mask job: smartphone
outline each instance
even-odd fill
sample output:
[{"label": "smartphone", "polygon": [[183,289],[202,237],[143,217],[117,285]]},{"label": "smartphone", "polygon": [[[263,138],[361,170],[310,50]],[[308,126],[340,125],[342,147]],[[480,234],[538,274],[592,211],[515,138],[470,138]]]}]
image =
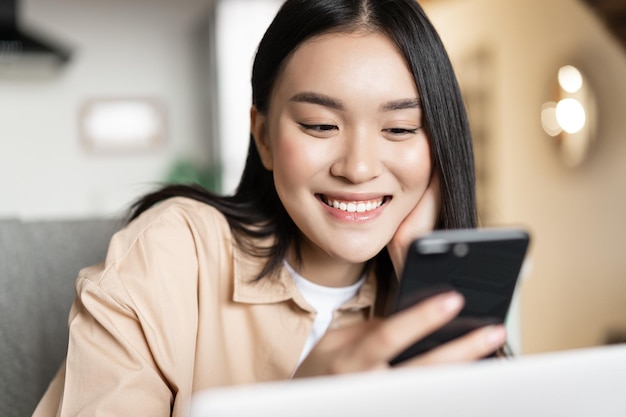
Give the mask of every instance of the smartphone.
[{"label": "smartphone", "polygon": [[530,239],[528,232],[522,229],[500,228],[464,229],[435,231],[414,241],[409,247],[404,270],[390,313],[396,312],[418,303],[431,296],[452,290],[461,293],[465,299],[464,307],[457,317],[440,329],[414,344],[391,361],[390,365],[394,365],[454,339],[482,326],[505,322]]}]

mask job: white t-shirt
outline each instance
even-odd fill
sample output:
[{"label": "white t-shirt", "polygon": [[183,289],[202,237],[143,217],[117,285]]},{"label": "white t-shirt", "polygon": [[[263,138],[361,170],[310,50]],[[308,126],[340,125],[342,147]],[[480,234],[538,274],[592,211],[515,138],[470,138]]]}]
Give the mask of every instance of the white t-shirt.
[{"label": "white t-shirt", "polygon": [[356,283],[346,287],[327,287],[316,284],[306,279],[300,275],[285,261],[286,267],[293,277],[298,288],[303,297],[310,306],[316,311],[316,315],[312,330],[306,342],[298,363],[299,365],[325,333],[331,323],[334,311],[340,306],[355,296],[365,281],[366,277],[364,274]]}]

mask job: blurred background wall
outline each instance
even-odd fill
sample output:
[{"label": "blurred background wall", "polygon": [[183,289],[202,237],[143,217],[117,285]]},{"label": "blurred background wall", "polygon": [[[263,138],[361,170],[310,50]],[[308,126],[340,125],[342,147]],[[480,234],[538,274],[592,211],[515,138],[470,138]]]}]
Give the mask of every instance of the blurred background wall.
[{"label": "blurred background wall", "polygon": [[[9,71],[10,65],[0,65],[0,190],[0,216],[19,216],[25,218],[70,217],[100,215],[120,212],[132,199],[154,186],[154,182],[164,180],[174,159],[192,155],[202,149],[202,115],[197,106],[202,79],[197,62],[197,27],[208,12],[207,2],[186,0],[182,4],[163,0],[87,1],[26,0],[18,3],[23,27],[65,44],[74,52],[68,64],[56,68],[25,64],[17,70]],[[79,110],[87,99],[151,97],[162,101],[167,111],[167,139],[162,146],[138,152],[124,153],[88,153],[79,141]]]},{"label": "blurred background wall", "polygon": [[[522,350],[527,353],[603,344],[612,332],[626,331],[626,160],[626,82],[626,51],[583,2],[574,0],[443,0],[429,3],[429,12],[456,64],[461,81],[473,75],[462,72],[466,60],[478,51],[488,57],[487,91],[491,95],[487,109],[488,153],[483,159],[489,198],[488,224],[520,224],[529,228],[533,236],[528,268],[521,285],[519,305]],[[559,66],[574,64],[584,72],[597,97],[598,115],[597,132],[588,156],[579,166],[570,167],[563,163],[554,140],[543,131],[540,119],[541,105],[550,99],[556,86],[556,74]]]},{"label": "blurred background wall", "polygon": [[[626,118],[622,117],[626,109],[626,53],[582,0],[430,0],[423,3],[447,46],[464,89],[476,131],[482,220],[484,225],[522,225],[530,229],[534,240],[513,313],[512,335],[517,352],[529,353],[604,344],[610,332],[626,332],[626,192]],[[0,67],[0,217],[43,218],[68,218],[119,215],[133,199],[169,178],[180,163],[218,169],[219,190],[232,192],[244,160],[248,140],[249,70],[254,47],[280,1],[244,0],[183,0],[112,0],[25,0],[20,3],[22,23],[48,33],[73,48],[74,55],[68,64],[55,70],[17,72]],[[79,111],[87,99],[149,96],[165,104],[167,123],[165,141],[159,146],[134,152],[102,153],[86,151],[78,135]],[[552,97],[557,68],[572,63],[584,71],[598,98],[598,127],[590,154],[578,167],[564,165],[554,139],[543,131],[540,120],[541,105]]]}]

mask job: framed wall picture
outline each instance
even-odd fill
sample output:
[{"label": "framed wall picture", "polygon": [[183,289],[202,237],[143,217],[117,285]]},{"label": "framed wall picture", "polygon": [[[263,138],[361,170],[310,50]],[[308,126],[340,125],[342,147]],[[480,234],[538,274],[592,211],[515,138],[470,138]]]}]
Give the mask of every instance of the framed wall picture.
[{"label": "framed wall picture", "polygon": [[162,101],[154,98],[122,98],[96,98],[86,100],[79,110],[79,135],[82,145],[88,152],[99,153],[131,153],[155,150],[165,144],[167,133],[167,115],[165,106]]}]

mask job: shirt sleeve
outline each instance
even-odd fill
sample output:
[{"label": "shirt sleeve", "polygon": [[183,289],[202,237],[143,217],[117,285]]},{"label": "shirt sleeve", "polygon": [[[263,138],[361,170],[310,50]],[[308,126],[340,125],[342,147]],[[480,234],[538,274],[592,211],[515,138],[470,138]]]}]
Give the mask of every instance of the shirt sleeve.
[{"label": "shirt sleeve", "polygon": [[[142,325],[134,311],[125,306],[93,282],[84,278],[78,278],[77,287],[79,296],[73,306],[70,321],[70,336],[65,367],[65,381],[60,416],[136,416],[140,415],[153,416],[169,416],[175,396],[158,367],[150,347],[146,342]],[[106,274],[114,274],[115,270],[111,269]]]},{"label": "shirt sleeve", "polygon": [[184,217],[170,209],[173,213],[159,217],[138,233],[136,227],[120,232],[113,237],[105,265],[82,269],[76,284],[76,298],[70,313],[69,324],[70,333],[67,356],[60,378],[64,377],[56,415],[63,416],[181,416],[188,404],[192,389],[197,328],[197,261],[194,234]]}]

